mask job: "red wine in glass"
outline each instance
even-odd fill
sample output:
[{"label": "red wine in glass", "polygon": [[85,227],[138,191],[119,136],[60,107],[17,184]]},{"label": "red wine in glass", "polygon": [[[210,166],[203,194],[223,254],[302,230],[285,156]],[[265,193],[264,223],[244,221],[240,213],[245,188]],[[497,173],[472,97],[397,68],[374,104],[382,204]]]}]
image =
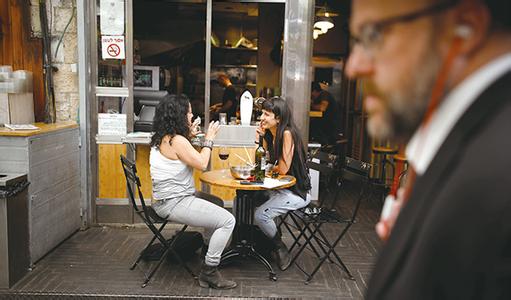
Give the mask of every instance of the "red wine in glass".
[{"label": "red wine in glass", "polygon": [[229,156],[229,154],[227,153],[219,153],[219,158],[222,160],[227,160]]}]

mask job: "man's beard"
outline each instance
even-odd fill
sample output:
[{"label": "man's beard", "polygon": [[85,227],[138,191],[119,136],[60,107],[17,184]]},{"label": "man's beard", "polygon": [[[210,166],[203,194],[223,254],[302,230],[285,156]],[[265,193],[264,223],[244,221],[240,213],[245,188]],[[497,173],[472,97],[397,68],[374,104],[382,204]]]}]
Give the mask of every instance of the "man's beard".
[{"label": "man's beard", "polygon": [[377,104],[372,111],[368,111],[369,116],[367,125],[369,134],[373,137],[379,139],[391,139],[405,142],[409,140],[420,125],[422,121],[428,105],[430,101],[431,94],[441,65],[441,60],[432,47],[421,61],[421,65],[417,67],[407,82],[408,84],[400,90],[384,93],[378,90],[376,86],[368,81],[368,89],[370,94],[377,98]]}]

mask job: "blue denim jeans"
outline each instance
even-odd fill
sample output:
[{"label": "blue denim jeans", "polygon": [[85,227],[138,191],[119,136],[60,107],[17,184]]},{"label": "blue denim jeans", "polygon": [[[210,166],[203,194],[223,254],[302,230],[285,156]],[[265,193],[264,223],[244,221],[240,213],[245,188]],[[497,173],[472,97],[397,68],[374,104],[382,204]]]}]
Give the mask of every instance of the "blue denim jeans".
[{"label": "blue denim jeans", "polygon": [[235,219],[233,215],[223,208],[218,206],[203,199],[194,196],[191,196],[176,200],[158,201],[152,205],[158,216],[164,217],[168,216],[167,219],[171,221],[191,226],[204,228],[204,239],[209,245],[207,253],[205,257],[205,263],[210,266],[217,266],[220,262],[221,256],[233,231],[235,224]]},{"label": "blue denim jeans", "polygon": [[262,230],[264,234],[270,238],[273,238],[277,232],[276,224],[274,220],[275,217],[285,214],[290,211],[302,208],[309,204],[310,200],[305,200],[287,189],[280,190],[269,190],[269,199],[259,207],[256,210],[254,216],[254,223]]}]

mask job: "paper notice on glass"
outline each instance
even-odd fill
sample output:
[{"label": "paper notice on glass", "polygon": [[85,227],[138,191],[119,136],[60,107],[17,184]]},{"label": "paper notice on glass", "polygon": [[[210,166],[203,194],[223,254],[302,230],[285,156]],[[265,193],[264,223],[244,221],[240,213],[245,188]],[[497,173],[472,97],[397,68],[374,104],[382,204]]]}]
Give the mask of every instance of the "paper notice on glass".
[{"label": "paper notice on glass", "polygon": [[98,135],[121,136],[125,136],[127,133],[127,119],[125,114],[117,114],[100,113],[98,116]]},{"label": "paper notice on glass", "polygon": [[124,36],[101,36],[102,54],[102,59],[125,59],[125,42]]},{"label": "paper notice on glass", "polygon": [[124,0],[100,0],[100,29],[102,35],[123,35],[124,33],[125,22],[124,11]]}]

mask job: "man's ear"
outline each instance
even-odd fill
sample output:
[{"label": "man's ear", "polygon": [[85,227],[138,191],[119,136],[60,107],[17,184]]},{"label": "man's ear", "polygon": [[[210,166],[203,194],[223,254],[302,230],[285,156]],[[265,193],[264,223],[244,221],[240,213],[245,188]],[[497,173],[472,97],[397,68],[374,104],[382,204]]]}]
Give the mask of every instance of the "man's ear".
[{"label": "man's ear", "polygon": [[473,33],[473,28],[465,24],[459,24],[455,29],[455,35],[460,38],[463,39],[467,39],[471,37]]},{"label": "man's ear", "polygon": [[456,12],[456,24],[453,28],[453,38],[462,39],[463,44],[461,49],[461,53],[469,55],[478,49],[483,44],[491,25],[491,14],[486,6],[478,1],[464,1],[459,4],[459,6]]}]

